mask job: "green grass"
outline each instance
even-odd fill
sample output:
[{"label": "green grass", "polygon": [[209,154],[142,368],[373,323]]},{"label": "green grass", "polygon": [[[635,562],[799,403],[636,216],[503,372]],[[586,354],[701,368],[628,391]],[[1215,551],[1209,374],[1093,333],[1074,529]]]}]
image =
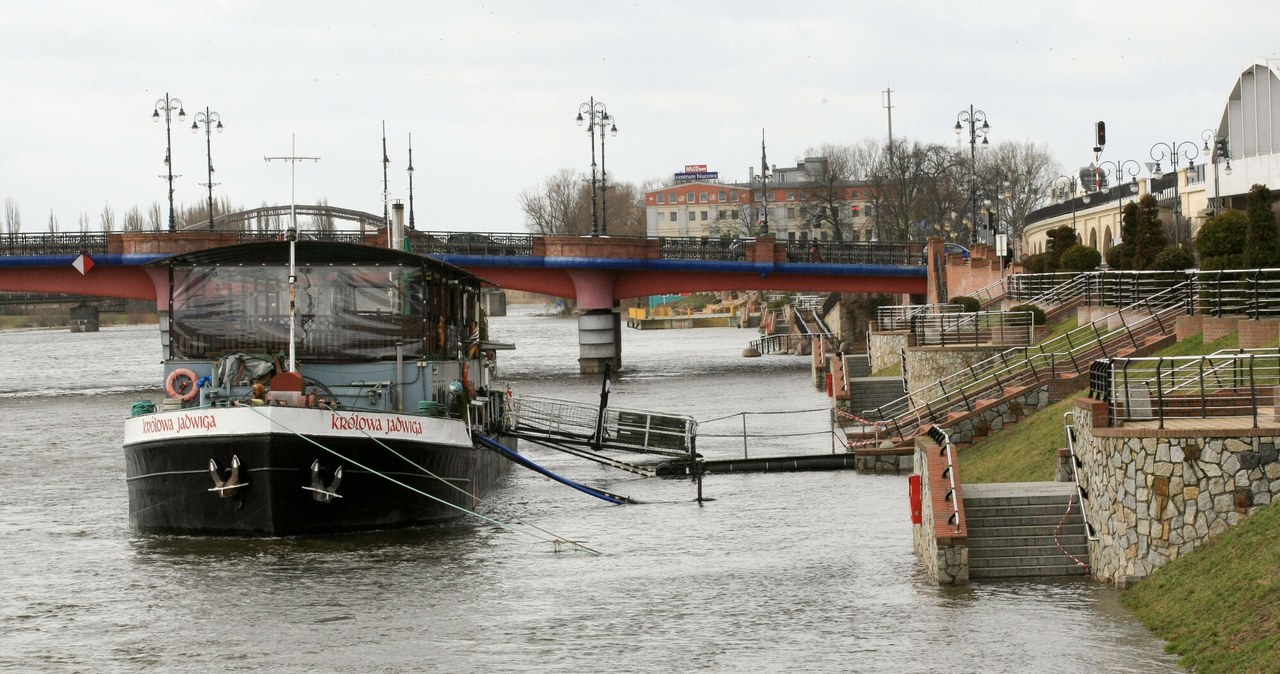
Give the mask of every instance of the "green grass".
[{"label": "green grass", "polygon": [[1073,330],[1078,327],[1078,318],[1074,315],[1053,325],[1046,337],[1043,341],[1047,341],[1053,339]]},{"label": "green grass", "polygon": [[872,376],[893,376],[900,377],[902,374],[900,360],[876,372],[872,373]]},{"label": "green grass", "polygon": [[1280,506],[1273,504],[1244,519],[1242,523],[1196,551],[1172,561],[1124,594],[1121,601],[1168,644],[1166,650],[1180,656],[1180,664],[1194,672],[1280,672],[1280,534]]}]

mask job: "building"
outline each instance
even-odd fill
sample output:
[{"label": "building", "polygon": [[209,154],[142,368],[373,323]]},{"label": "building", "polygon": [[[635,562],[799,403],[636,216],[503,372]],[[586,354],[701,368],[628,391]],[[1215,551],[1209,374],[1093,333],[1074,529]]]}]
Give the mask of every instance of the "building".
[{"label": "building", "polygon": [[[825,158],[807,158],[795,167],[772,167],[767,190],[769,232],[785,240],[833,239],[832,224],[834,219],[846,232],[851,230],[858,240],[869,241],[873,238],[872,193],[866,182],[844,180],[824,181]],[[646,232],[650,237],[755,236],[764,218],[762,191],[753,171],[746,183],[723,183],[712,181],[680,181],[679,176],[706,176],[707,172],[677,174],[676,184],[646,192]]]},{"label": "building", "polygon": [[[1200,138],[1178,142],[1173,149],[1168,142],[1152,145],[1152,158],[1165,157],[1160,167],[1165,171],[1129,181],[1103,192],[1097,181],[1082,180],[1083,189],[1069,200],[1039,209],[1027,215],[1022,240],[1022,249],[1027,255],[1045,251],[1048,231],[1062,225],[1074,226],[1082,242],[1101,251],[1105,260],[1110,248],[1121,241],[1121,208],[1132,199],[1151,192],[1159,201],[1162,217],[1174,238],[1192,240],[1205,219],[1223,208],[1244,209],[1245,196],[1255,183],[1280,188],[1280,69],[1261,58],[1245,68],[1236,79],[1227,96],[1216,128],[1203,130]],[[1168,159],[1171,149],[1193,154],[1189,165],[1170,166]],[[1143,160],[1142,164],[1149,172],[1155,163]]]}]

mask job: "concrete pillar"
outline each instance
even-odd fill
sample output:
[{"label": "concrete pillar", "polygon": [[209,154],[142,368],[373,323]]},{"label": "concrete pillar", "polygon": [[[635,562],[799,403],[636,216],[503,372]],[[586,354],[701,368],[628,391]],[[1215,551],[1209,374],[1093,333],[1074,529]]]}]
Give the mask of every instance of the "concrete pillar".
[{"label": "concrete pillar", "polygon": [[581,374],[596,374],[603,373],[607,363],[615,372],[621,368],[621,315],[611,309],[587,309],[579,316],[578,322],[580,353],[579,364]]},{"label": "concrete pillar", "polygon": [[482,305],[487,315],[491,317],[507,315],[507,299],[504,291],[492,288],[487,288],[482,290],[481,297]]},{"label": "concrete pillar", "polygon": [[71,308],[69,312],[70,332],[95,332],[99,331],[99,311],[97,307],[83,302]]}]

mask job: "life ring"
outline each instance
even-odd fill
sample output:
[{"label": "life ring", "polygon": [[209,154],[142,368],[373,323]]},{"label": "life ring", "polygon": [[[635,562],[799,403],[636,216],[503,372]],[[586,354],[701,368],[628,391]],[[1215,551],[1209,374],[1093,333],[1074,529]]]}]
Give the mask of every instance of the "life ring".
[{"label": "life ring", "polygon": [[185,368],[178,368],[171,372],[166,379],[166,391],[170,397],[188,401],[194,399],[198,392],[197,377],[193,371]]}]

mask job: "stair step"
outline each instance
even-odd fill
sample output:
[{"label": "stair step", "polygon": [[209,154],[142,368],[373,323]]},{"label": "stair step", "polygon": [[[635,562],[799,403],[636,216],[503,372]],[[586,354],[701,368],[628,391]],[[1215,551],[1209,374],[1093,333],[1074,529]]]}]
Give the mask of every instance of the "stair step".
[{"label": "stair step", "polygon": [[1073,563],[1062,565],[1029,568],[1017,567],[992,567],[975,569],[971,568],[969,573],[970,579],[1017,578],[1036,577],[1084,576],[1089,574],[1089,570]]},{"label": "stair step", "polygon": [[[1074,494],[1074,487],[1070,487],[1072,493],[1066,494],[1032,495],[999,497],[983,497],[967,496],[965,500],[966,507],[1017,506],[1027,506],[1056,505],[1065,510],[1069,501]],[[1073,508],[1078,507],[1078,503],[1073,504]]]},{"label": "stair step", "polygon": [[[975,558],[970,554],[969,563],[970,569],[981,568],[1031,568],[1060,566],[1074,563],[1069,556],[1056,549],[1053,554],[1034,556],[981,557]],[[1083,561],[1087,561],[1086,557],[1078,556]]]},{"label": "stair step", "polygon": [[1054,546],[1059,543],[1066,547],[1087,545],[1087,536],[1083,533],[1060,533],[1056,538],[1051,534],[1005,536],[976,536],[971,528],[968,538],[968,545],[971,550],[978,548],[988,549],[1004,547],[1021,547]]},{"label": "stair step", "polygon": [[969,556],[971,564],[978,559],[986,560],[997,559],[1049,559],[1068,554],[1081,558],[1088,558],[1087,547],[1082,545],[1076,546],[1063,545],[1060,547],[1051,543],[1049,545],[1035,546],[1023,546],[980,548],[970,547]]},{"label": "stair step", "polygon": [[991,517],[972,517],[966,508],[964,522],[971,529],[986,529],[1006,527],[1039,527],[1051,529],[1057,527],[1060,521],[1063,528],[1074,526],[1083,527],[1085,522],[1077,514],[1067,518],[1064,523],[1061,514],[1053,515],[991,515]]}]

